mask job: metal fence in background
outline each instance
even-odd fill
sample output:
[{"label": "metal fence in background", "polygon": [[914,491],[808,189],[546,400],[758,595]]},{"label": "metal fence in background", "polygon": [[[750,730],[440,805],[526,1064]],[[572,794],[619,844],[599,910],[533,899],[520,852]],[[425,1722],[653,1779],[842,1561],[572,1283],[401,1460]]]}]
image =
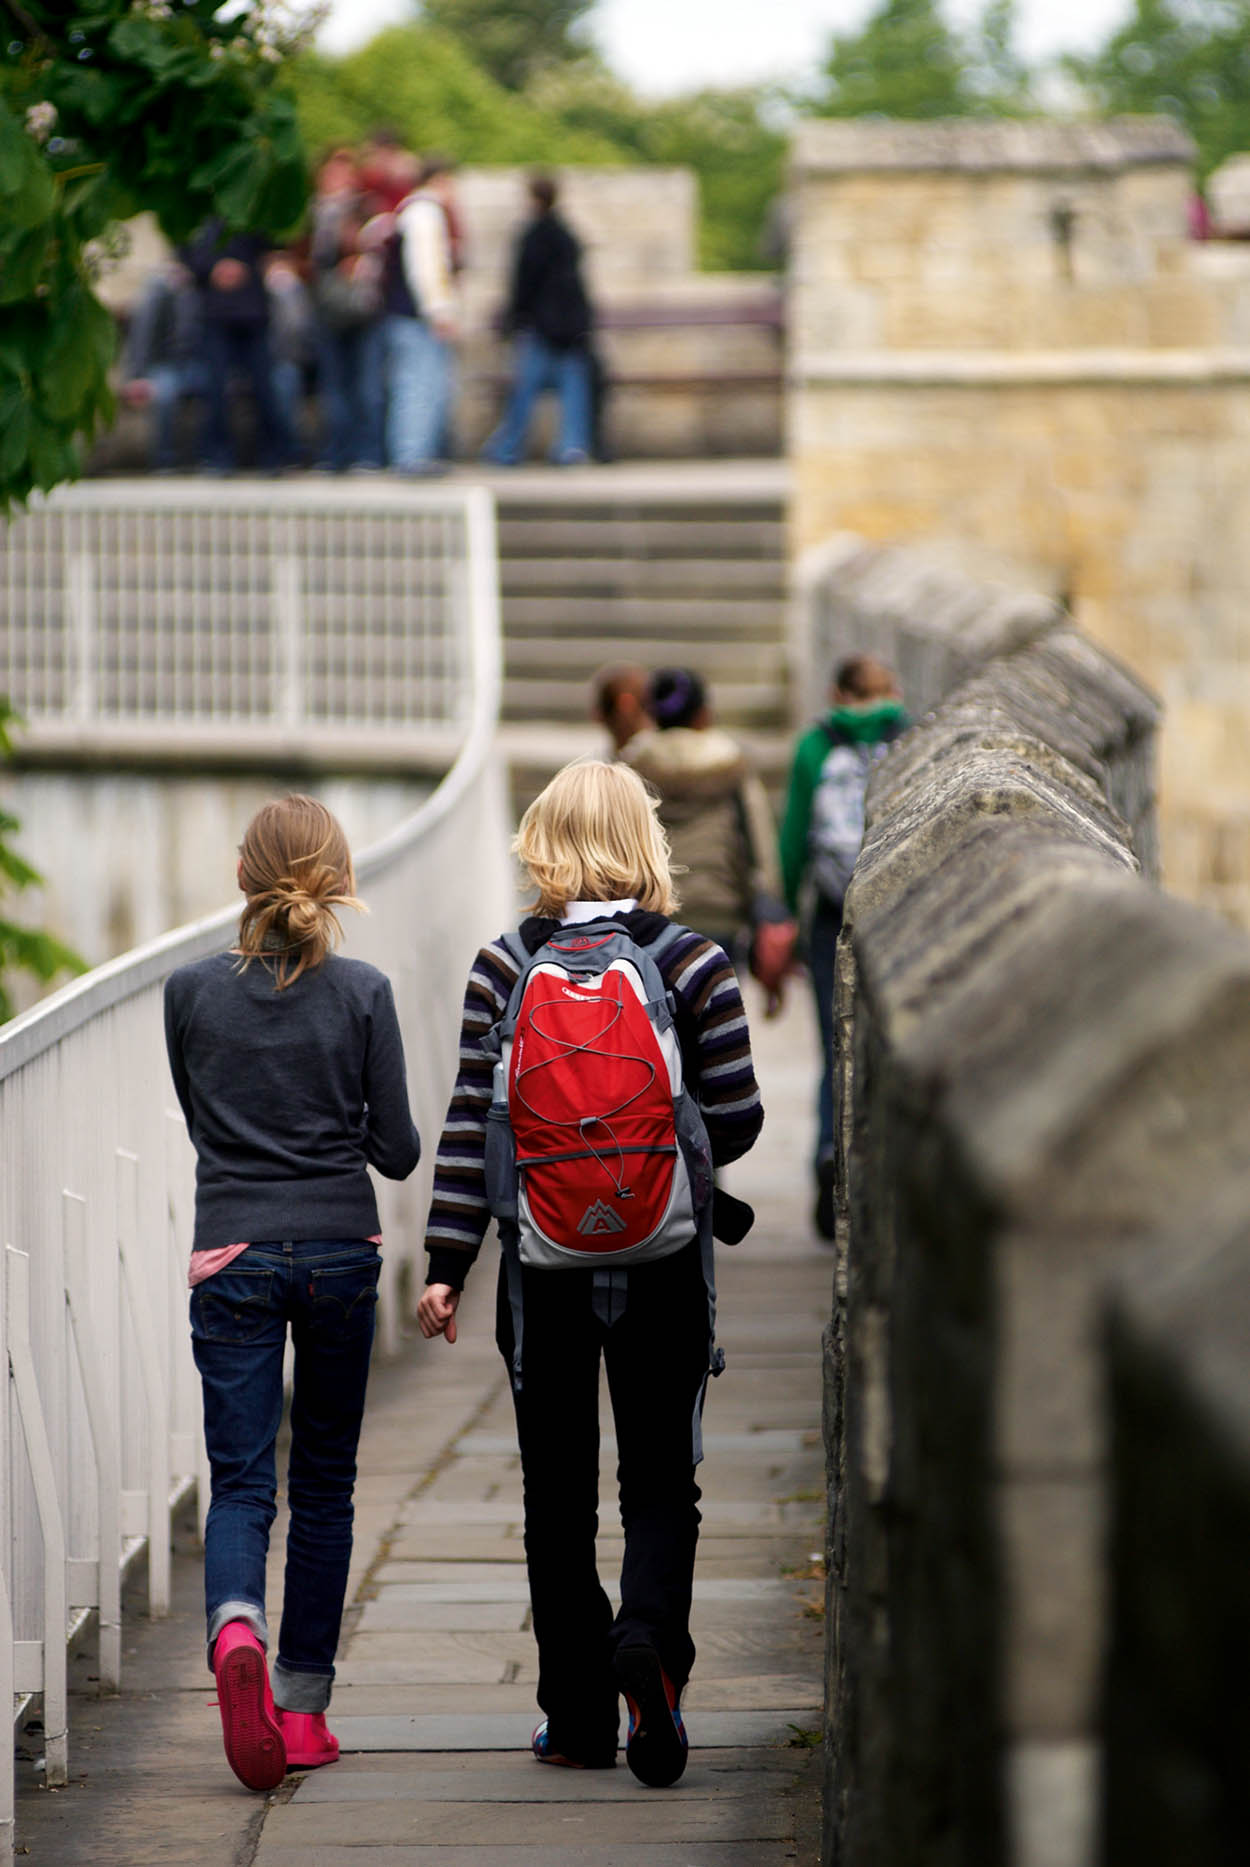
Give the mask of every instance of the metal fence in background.
[{"label": "metal fence in background", "polygon": [[[130,531],[112,488],[86,488],[19,522],[7,544],[9,589],[31,590],[35,559],[59,563],[47,647],[39,647],[35,607],[22,627],[18,698],[26,706],[82,703],[89,669],[95,706],[137,706],[157,697],[175,706],[229,706],[255,733],[297,678],[301,707],[331,709],[331,661],[356,601],[355,628],[368,634],[376,620],[369,588],[382,590],[381,627],[349,701],[377,721],[393,719],[398,701],[458,725],[459,754],[450,774],[420,811],[356,864],[371,917],[350,920],[347,949],[391,975],[405,1037],[412,1104],[426,1146],[422,1167],[404,1186],[379,1183],[384,1243],[378,1352],[398,1347],[405,1287],[417,1283],[433,1150],[454,1071],[462,985],[473,950],[507,920],[511,891],[503,778],[493,745],[500,687],[493,504],[485,490],[407,492],[405,513],[386,512],[388,552],[412,540],[412,577],[440,593],[427,607],[398,597],[403,564],[353,563],[350,541],[381,537],[355,499],[345,514],[318,488],[310,512],[294,513],[286,489],[257,489],[251,516],[232,503],[205,532],[189,488],[145,499]],[[232,909],[106,965],[0,1030],[0,1345],[11,1375],[0,1387],[0,1685],[19,1714],[41,1699],[48,1784],[65,1782],[68,1760],[67,1638],[96,1631],[102,1692],[117,1688],[121,1673],[121,1581],[129,1560],[146,1548],[149,1609],[158,1615],[169,1605],[171,1512],[203,1478],[199,1399],[187,1328],[185,1283],[193,1200],[193,1157],[165,1066],[162,985],[172,968],[228,944],[238,912]],[[307,588],[313,545],[334,568],[333,591],[299,613],[308,668],[283,635],[282,604]],[[13,1783],[8,1766],[0,1770],[0,1867],[13,1859]],[[196,549],[202,582],[193,617],[184,610],[182,552]],[[116,594],[128,578],[145,606],[126,617]],[[240,618],[251,612],[262,640],[249,646]],[[143,560],[126,571],[126,538]]]},{"label": "metal fence in background", "polygon": [[16,519],[0,537],[0,686],[28,722],[35,743],[53,747],[67,736],[144,743],[215,746],[262,729],[295,739],[306,735],[461,738],[468,723],[466,604],[468,500],[455,489],[414,490],[391,482],[101,481],[64,488]]}]

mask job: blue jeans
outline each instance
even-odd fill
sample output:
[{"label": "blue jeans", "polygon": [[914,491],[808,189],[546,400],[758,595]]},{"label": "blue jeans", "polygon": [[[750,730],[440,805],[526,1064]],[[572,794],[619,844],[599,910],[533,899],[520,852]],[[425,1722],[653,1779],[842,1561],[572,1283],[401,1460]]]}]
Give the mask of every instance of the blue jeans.
[{"label": "blue jeans", "polygon": [[218,1632],[230,1620],[245,1620],[268,1648],[264,1582],[269,1538],[276,1507],[275,1443],[283,1408],[283,1360],[288,1322],[295,1352],[287,1490],[289,1515],[283,1613],[272,1677],[276,1705],[297,1712],[322,1712],[329,1701],[351,1553],[356,1456],[373,1338],[380,1257],[376,1247],[360,1240],[253,1243],[239,1258],[192,1291],[190,1310],[194,1357],[202,1379],[205,1434],[211,1470],[211,1499],[205,1535],[205,1582],[209,1659]]},{"label": "blue jeans", "polygon": [[291,439],[273,381],[273,365],[266,325],[204,322],[202,346],[206,377],[207,404],[202,446],[205,464],[214,470],[231,471],[237,463],[230,417],[231,382],[237,375],[245,378],[254,402],[256,425],[256,464],[263,470],[284,466],[291,454]]},{"label": "blue jeans", "polygon": [[391,315],[384,320],[388,400],[386,425],[388,464],[400,472],[420,472],[436,462],[446,428],[453,383],[452,348],[420,319]]},{"label": "blue jeans", "polygon": [[318,393],[322,411],[321,462],[335,471],[343,471],[354,465],[381,467],[383,463],[386,403],[384,330],[380,319],[368,324],[343,330],[318,329]]},{"label": "blue jeans", "polygon": [[808,935],[808,964],[815,1002],[822,1057],[822,1072],[818,1094],[818,1132],[816,1158],[818,1165],[833,1156],[835,1127],[835,1075],[836,1049],[834,1027],[834,965],[836,946],[842,923],[841,906],[820,898],[816,905]]},{"label": "blue jeans", "polygon": [[555,348],[531,332],[521,332],[516,339],[515,375],[503,419],[483,449],[483,456],[504,465],[517,465],[523,457],[532,412],[539,395],[547,388],[558,392],[561,408],[560,427],[551,458],[560,465],[587,460],[590,448],[590,378],[588,354],[584,348]]}]

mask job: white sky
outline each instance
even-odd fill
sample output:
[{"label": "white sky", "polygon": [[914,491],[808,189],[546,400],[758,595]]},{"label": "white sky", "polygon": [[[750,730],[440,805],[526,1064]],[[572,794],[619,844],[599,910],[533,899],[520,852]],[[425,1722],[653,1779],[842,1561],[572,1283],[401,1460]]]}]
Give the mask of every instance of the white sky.
[{"label": "white sky", "polygon": [[[872,0],[726,0],[599,0],[594,17],[595,33],[611,67],[639,91],[654,95],[710,84],[730,84],[775,79],[797,80],[812,71],[834,31],[857,28],[873,9]],[[1035,61],[1065,50],[1088,50],[1131,12],[1129,0],[1018,0],[1019,44],[1026,57]],[[327,50],[342,51],[362,42],[385,24],[414,17],[414,0],[332,0],[330,16],[319,41]],[[964,23],[980,11],[979,0],[948,0],[947,11],[952,23]]]}]

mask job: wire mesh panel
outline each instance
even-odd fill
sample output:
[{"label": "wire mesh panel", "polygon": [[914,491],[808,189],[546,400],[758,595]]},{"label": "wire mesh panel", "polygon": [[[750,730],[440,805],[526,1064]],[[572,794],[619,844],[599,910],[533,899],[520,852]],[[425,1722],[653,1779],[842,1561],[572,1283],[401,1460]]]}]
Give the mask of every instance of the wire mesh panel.
[{"label": "wire mesh panel", "polygon": [[331,727],[403,733],[419,727],[462,728],[469,718],[467,603],[470,491],[348,486],[118,482],[67,488],[15,520],[0,538],[0,687],[32,724],[73,721],[87,730],[94,724]]}]

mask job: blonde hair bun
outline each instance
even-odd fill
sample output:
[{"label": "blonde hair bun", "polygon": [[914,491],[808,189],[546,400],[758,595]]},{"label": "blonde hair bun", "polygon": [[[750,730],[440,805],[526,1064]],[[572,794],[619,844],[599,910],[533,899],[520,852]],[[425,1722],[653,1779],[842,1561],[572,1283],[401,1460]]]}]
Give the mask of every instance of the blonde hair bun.
[{"label": "blonde hair bun", "polygon": [[350,851],[340,823],[322,803],[304,794],[293,794],[264,805],[249,823],[240,847],[239,882],[248,900],[241,916],[237,946],[244,965],[256,957],[272,961],[278,990],[286,988],[306,971],[322,963],[343,936],[336,910],[345,906],[363,912],[363,904],[357,899]]}]

